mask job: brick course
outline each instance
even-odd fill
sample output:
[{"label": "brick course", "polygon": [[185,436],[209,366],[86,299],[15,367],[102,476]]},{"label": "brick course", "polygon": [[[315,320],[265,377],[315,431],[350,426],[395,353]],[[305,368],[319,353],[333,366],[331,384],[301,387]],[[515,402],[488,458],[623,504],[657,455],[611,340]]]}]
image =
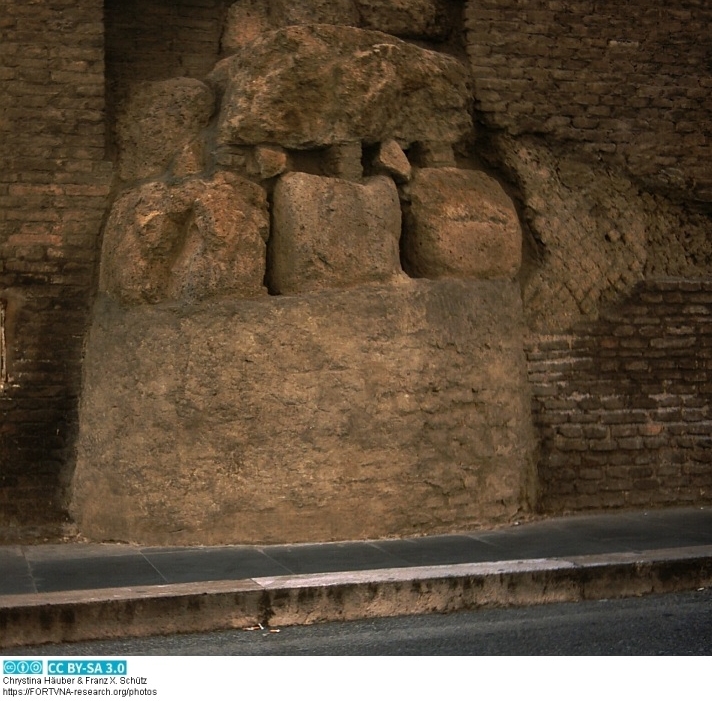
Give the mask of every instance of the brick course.
[{"label": "brick course", "polygon": [[625,167],[630,173],[652,186],[708,202],[712,200],[712,55],[712,5],[696,0],[681,0],[673,4],[660,0],[599,1],[469,0],[466,9],[467,42],[479,114],[487,126],[506,129],[513,134],[545,134],[550,143],[557,141],[584,151],[597,160]]},{"label": "brick course", "polygon": [[79,3],[63,0],[46,3],[6,0],[0,22],[0,136],[3,146],[0,150],[0,296],[6,306],[7,382],[0,393],[0,524],[41,521],[61,516],[65,490],[72,462],[72,439],[76,429],[77,399],[79,393],[81,350],[91,292],[99,231],[109,189],[110,169],[104,159],[104,83],[102,3],[95,0]]},{"label": "brick course", "polygon": [[596,323],[578,326],[569,334],[530,337],[527,350],[534,419],[540,438],[539,476],[542,490],[540,508],[550,512],[597,508],[668,505],[712,501],[712,279],[689,280],[669,279],[640,283],[623,303],[603,313]]}]

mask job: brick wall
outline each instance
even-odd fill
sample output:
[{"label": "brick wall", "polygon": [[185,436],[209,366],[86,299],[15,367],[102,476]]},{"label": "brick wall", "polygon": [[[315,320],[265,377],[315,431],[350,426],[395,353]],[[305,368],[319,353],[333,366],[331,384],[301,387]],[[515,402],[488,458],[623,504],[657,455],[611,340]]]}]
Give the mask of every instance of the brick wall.
[{"label": "brick wall", "polygon": [[63,491],[71,465],[80,377],[81,350],[94,274],[98,236],[109,187],[110,170],[104,162],[104,85],[102,3],[98,0],[52,0],[5,0],[0,18],[0,207],[0,297],[6,308],[5,329],[8,380],[0,391],[0,525],[56,518],[61,512]]},{"label": "brick wall", "polygon": [[218,59],[222,29],[227,10],[234,0],[156,0],[148,3],[143,0],[106,0],[106,36],[107,78],[111,81],[157,80],[181,76],[202,78],[211,70]]},{"label": "brick wall", "polygon": [[624,166],[630,173],[651,185],[708,202],[712,201],[712,35],[712,4],[699,0],[627,0],[469,0],[466,10],[467,40],[479,113],[487,125],[507,129],[513,134],[530,133],[546,135],[549,142],[565,142],[599,160]]},{"label": "brick wall", "polygon": [[107,106],[110,117],[132,83],[139,81],[164,79],[185,76],[201,79],[213,68],[219,57],[222,28],[227,10],[234,0],[158,0],[151,2],[139,0],[106,0],[106,56]]},{"label": "brick wall", "polygon": [[533,397],[533,412],[540,439],[539,473],[542,491],[541,508],[552,511],[712,501],[712,280],[667,280],[641,282],[627,300],[604,314],[595,324],[578,328],[568,335],[531,337],[527,350]]}]

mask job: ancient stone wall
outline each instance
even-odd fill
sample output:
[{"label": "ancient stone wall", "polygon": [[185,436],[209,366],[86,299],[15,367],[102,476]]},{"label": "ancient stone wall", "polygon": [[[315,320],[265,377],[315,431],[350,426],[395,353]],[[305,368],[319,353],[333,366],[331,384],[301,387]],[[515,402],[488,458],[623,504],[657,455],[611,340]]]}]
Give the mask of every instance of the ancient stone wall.
[{"label": "ancient stone wall", "polygon": [[[555,0],[226,0],[34,2],[6,1],[0,21],[0,432],[0,524],[61,518],[74,461],[82,346],[95,284],[100,288],[89,339],[74,513],[93,535],[187,542],[290,537],[348,537],[447,529],[506,518],[534,503],[533,439],[522,348],[526,322],[541,455],[542,505],[553,510],[709,499],[710,446],[703,436],[709,411],[706,340],[712,261],[710,8],[706,2]],[[357,510],[371,484],[375,519],[359,531],[340,515]],[[610,312],[621,300],[643,320],[626,325]],[[113,502],[126,508],[123,517],[95,506]],[[98,251],[102,219],[105,223],[100,269]],[[349,459],[334,465],[339,444]],[[220,392],[233,388],[236,408]],[[128,378],[115,383],[113,364]],[[235,347],[244,366],[231,367]],[[517,276],[523,305],[512,291]]]},{"label": "ancient stone wall", "polygon": [[[525,325],[515,278],[521,262],[522,232],[513,203],[496,180],[481,171],[459,167],[455,151],[472,137],[471,92],[466,64],[444,51],[434,51],[381,30],[410,35],[398,6],[361,0],[339,3],[239,2],[230,9],[225,30],[231,50],[209,73],[130,84],[116,112],[118,193],[105,224],[97,301],[87,350],[72,511],[85,536],[157,543],[201,543],[329,540],[439,532],[508,520],[531,507],[534,498],[533,445],[522,340]],[[443,40],[443,2],[424,0],[417,13],[429,18],[412,34]]]},{"label": "ancient stone wall", "polygon": [[708,3],[692,0],[670,3],[663,0],[583,0],[544,2],[537,0],[479,0],[466,3],[467,50],[471,61],[478,110],[486,124],[516,134],[541,134],[552,145],[557,142],[607,164],[619,166],[651,187],[707,202],[712,201],[712,170],[709,165],[712,155],[712,52],[712,8]]},{"label": "ancient stone wall", "polygon": [[655,506],[709,501],[712,494],[712,289],[710,278],[702,280],[658,280],[639,284],[627,299],[606,311],[597,323],[575,328],[571,334],[535,337],[528,345],[529,372],[533,390],[533,414],[541,436],[539,470],[542,492],[541,509],[552,511],[591,508]]},{"label": "ancient stone wall", "polygon": [[102,5],[101,1],[42,3],[6,0],[0,19],[0,212],[0,296],[5,309],[6,372],[0,390],[0,525],[59,518],[66,481],[71,472],[73,438],[76,432],[81,352],[93,280],[99,231],[107,200],[110,168],[104,159],[104,82]]},{"label": "ancient stone wall", "polygon": [[147,3],[136,0],[105,0],[107,106],[110,131],[112,131],[116,112],[132,86],[143,81],[154,81],[180,77],[205,78],[219,58],[235,53],[237,48],[268,30],[284,26],[318,22],[376,29],[401,37],[434,44],[453,50],[462,48],[459,33],[453,37],[453,27],[460,27],[461,3],[448,0],[404,0],[394,3],[375,0],[336,0],[329,2],[318,0],[298,0],[294,2],[279,0],[156,0]]},{"label": "ancient stone wall", "polygon": [[83,533],[95,539],[121,539],[158,544],[339,540],[454,531],[485,523],[508,522],[528,510],[533,496],[533,443],[522,341],[523,325],[517,285],[510,280],[405,280],[257,299],[225,298],[191,306],[158,304],[126,307],[105,296],[99,300],[89,341],[73,509]]}]

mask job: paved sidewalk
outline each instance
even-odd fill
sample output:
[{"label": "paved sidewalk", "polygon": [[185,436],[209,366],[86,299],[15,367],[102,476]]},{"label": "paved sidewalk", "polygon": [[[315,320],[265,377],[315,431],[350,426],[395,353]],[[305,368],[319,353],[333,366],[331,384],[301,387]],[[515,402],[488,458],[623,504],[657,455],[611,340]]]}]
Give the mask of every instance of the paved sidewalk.
[{"label": "paved sidewalk", "polygon": [[631,594],[677,589],[712,583],[712,506],[554,518],[518,526],[453,535],[394,540],[297,545],[206,547],[147,547],[111,544],[71,544],[0,547],[0,647],[56,640],[79,639],[240,626],[249,623],[306,623],[319,620],[461,608],[483,605],[501,605]]}]

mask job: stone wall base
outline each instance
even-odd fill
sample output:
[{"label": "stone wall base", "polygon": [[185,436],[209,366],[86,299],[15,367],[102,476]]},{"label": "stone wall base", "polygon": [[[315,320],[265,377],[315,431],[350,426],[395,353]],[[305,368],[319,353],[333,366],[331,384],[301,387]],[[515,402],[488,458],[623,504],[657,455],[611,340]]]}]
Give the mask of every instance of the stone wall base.
[{"label": "stone wall base", "polygon": [[90,538],[164,544],[272,543],[356,539],[444,532],[507,521],[529,508],[534,497],[534,441],[523,345],[523,316],[518,288],[512,281],[427,281],[399,277],[392,283],[303,295],[246,300],[228,299],[190,307],[166,304],[128,309],[102,296],[97,302],[86,354],[77,467],[74,477],[72,511],[83,534]]}]

